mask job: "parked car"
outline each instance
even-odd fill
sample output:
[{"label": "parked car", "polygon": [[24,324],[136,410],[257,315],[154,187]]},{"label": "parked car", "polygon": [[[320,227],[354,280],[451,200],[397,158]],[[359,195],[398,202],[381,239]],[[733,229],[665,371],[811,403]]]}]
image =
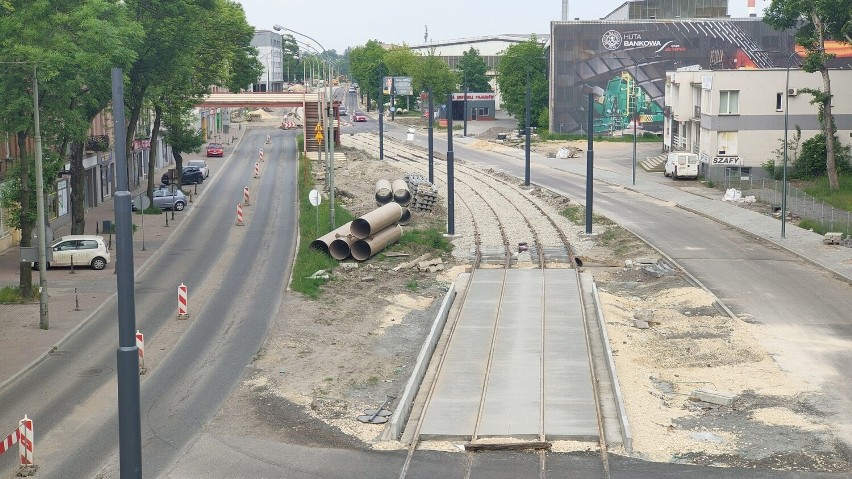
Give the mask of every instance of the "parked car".
[{"label": "parked car", "polygon": [[367,117],[363,112],[357,111],[352,116],[354,122],[365,122],[367,121]]},{"label": "parked car", "polygon": [[699,160],[698,155],[691,153],[676,152],[668,154],[665,166],[664,176],[670,176],[675,180],[682,178],[690,178],[697,179],[699,175]]},{"label": "parked car", "polygon": [[208,165],[205,160],[198,159],[200,160],[191,160],[187,162],[186,166],[191,167],[196,167],[202,171],[204,178],[209,178],[209,169]]},{"label": "parked car", "polygon": [[348,115],[348,111],[346,107],[341,106],[340,108],[339,106],[339,116],[346,116]]},{"label": "parked car", "polygon": [[354,86],[350,86],[349,90],[347,91],[352,92],[356,92],[356,87]]},{"label": "parked car", "polygon": [[[204,174],[197,166],[185,166],[182,171],[182,184],[202,184],[204,179]],[[161,185],[167,186],[172,184],[168,172],[161,177]]]},{"label": "parked car", "polygon": [[[112,259],[102,236],[90,235],[70,235],[62,237],[51,246],[52,252],[52,258],[46,265],[47,269],[53,266],[79,266],[88,265],[94,270],[103,270]],[[39,266],[38,262],[34,262],[31,267],[36,270]]]},{"label": "parked car", "polygon": [[181,190],[169,188],[161,188],[154,190],[152,203],[152,205],[161,209],[173,209],[177,211],[182,211],[185,207],[187,203],[186,197]]},{"label": "parked car", "polygon": [[223,148],[222,144],[218,143],[209,143],[206,150],[206,157],[223,157]]}]

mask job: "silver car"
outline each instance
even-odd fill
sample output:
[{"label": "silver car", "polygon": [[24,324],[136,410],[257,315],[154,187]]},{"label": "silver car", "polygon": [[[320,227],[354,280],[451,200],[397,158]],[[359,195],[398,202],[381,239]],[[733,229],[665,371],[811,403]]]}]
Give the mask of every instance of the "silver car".
[{"label": "silver car", "polygon": [[197,167],[202,173],[204,178],[209,177],[209,170],[208,165],[205,160],[201,159],[191,160],[187,162],[185,166],[190,167]]},{"label": "silver car", "polygon": [[185,207],[187,203],[186,197],[181,190],[175,189],[173,192],[171,188],[161,188],[153,191],[153,205],[161,209],[173,209],[177,211],[182,211]]}]

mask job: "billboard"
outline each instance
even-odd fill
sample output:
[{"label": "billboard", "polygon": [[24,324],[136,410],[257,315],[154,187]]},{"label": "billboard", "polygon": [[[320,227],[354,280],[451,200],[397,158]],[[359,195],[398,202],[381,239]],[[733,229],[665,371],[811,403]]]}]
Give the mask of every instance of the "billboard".
[{"label": "billboard", "polygon": [[392,87],[395,95],[400,95],[404,96],[413,94],[412,85],[412,77],[404,76],[396,76],[392,77],[386,75],[383,79],[383,94],[387,95],[391,94]]},{"label": "billboard", "polygon": [[[695,19],[552,22],[550,54],[550,130],[568,133],[586,133],[588,95],[593,94],[595,134],[614,135],[630,131],[635,117],[644,131],[660,132],[664,116],[665,72],[683,68],[708,69],[769,68],[786,68],[788,56],[795,50],[793,31],[778,32],[758,18],[727,19]],[[844,68],[843,61],[838,57],[833,67]]]}]

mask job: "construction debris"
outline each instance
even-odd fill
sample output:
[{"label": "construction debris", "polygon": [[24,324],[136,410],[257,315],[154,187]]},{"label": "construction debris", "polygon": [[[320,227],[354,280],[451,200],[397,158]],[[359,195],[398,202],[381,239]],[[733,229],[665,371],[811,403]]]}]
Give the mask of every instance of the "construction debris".
[{"label": "construction debris", "polygon": [[435,258],[435,259],[420,261],[417,265],[419,271],[424,271],[429,273],[433,273],[439,271],[443,271],[444,267],[443,262],[441,258]]},{"label": "construction debris", "polygon": [[824,234],[823,244],[834,244],[838,245],[841,244],[843,234],[839,232],[829,232]]},{"label": "construction debris", "polygon": [[422,255],[414,260],[409,262],[402,263],[393,268],[393,271],[397,271],[401,269],[408,269],[413,267],[417,265],[421,261],[425,260],[431,255],[428,253]]},{"label": "construction debris", "polygon": [[730,406],[736,398],[736,395],[730,393],[713,390],[703,389],[695,389],[690,396],[691,399],[705,402],[722,406]]},{"label": "construction debris", "polygon": [[434,210],[438,197],[438,189],[422,175],[415,173],[408,173],[404,178],[408,185],[408,188],[412,195],[412,198],[409,207],[417,211],[423,211],[430,212]]}]

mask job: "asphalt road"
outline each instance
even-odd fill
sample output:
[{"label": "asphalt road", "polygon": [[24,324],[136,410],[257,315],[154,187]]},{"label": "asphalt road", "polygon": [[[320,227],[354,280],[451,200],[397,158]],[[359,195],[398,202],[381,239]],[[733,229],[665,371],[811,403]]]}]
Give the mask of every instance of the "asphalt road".
[{"label": "asphalt road", "polygon": [[[188,211],[181,231],[169,240],[136,279],[137,327],[145,331],[149,349],[159,343],[168,345],[157,366],[141,380],[143,460],[145,477],[158,477],[166,471],[223,403],[261,346],[288,279],[295,244],[296,180],[297,163],[295,133],[273,130],[273,144],[265,145],[265,131],[248,131],[227,164]],[[20,378],[19,382],[0,393],[0,417],[6,424],[15,422],[2,411],[26,411],[40,420],[37,433],[39,477],[71,478],[118,477],[115,364],[117,339],[116,302],[112,299],[55,354]],[[192,307],[186,333],[172,346],[169,336],[174,335],[176,286],[183,281],[198,301]],[[251,185],[254,202],[244,228],[235,227],[235,210],[246,185]],[[260,147],[266,154],[261,179],[251,178]],[[15,454],[0,455],[0,470],[8,470],[15,461]]]}]

